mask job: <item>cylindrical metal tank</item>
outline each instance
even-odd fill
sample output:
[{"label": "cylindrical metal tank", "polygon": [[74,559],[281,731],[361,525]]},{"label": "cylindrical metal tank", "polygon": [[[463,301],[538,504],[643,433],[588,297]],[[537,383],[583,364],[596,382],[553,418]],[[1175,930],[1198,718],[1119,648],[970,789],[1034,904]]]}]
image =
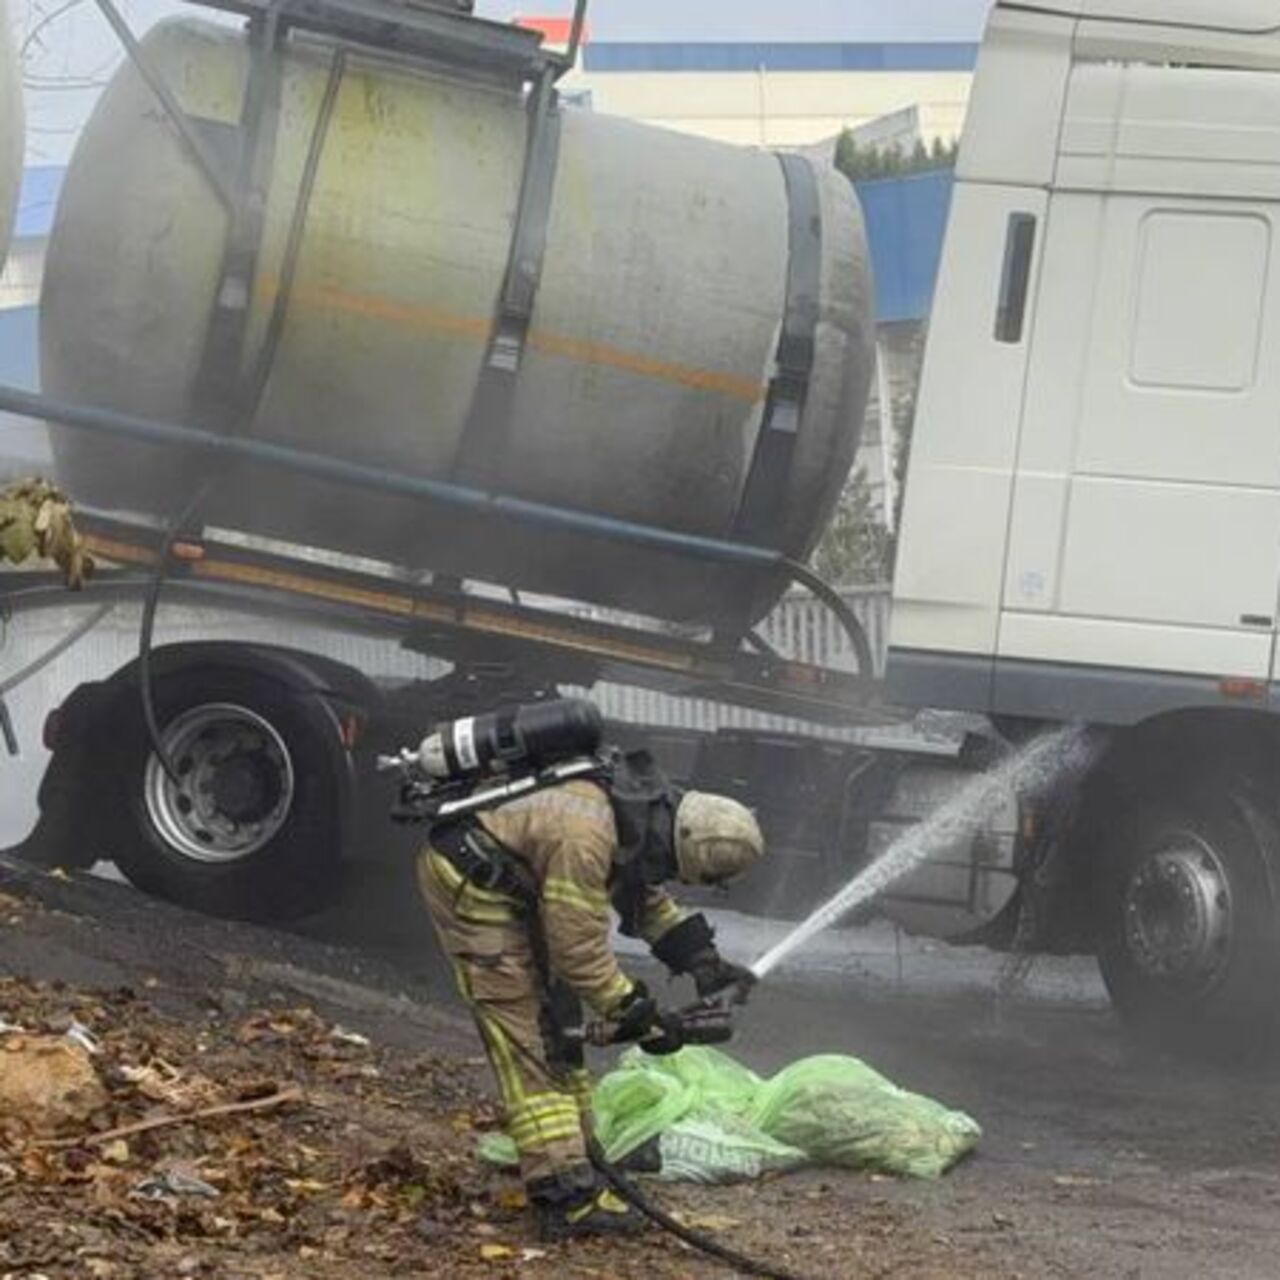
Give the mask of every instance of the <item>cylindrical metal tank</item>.
[{"label": "cylindrical metal tank", "polygon": [[24,147],[24,129],[18,63],[11,35],[10,15],[7,0],[0,0],[0,266],[4,261],[8,249],[19,188]]},{"label": "cylindrical metal tank", "polygon": [[[294,273],[286,250],[334,54],[321,43],[296,43],[285,58],[262,245],[249,298],[248,360],[262,345],[282,279],[292,279],[278,345],[250,431],[258,438],[692,534],[732,537],[774,375],[796,232],[778,156],[705,141],[570,107],[563,108],[544,267],[504,442],[476,466],[459,450],[498,307],[524,165],[529,115],[520,93],[477,80],[352,54],[345,66],[319,150]],[[49,249],[41,316],[42,379],[47,393],[173,420],[200,416],[191,394],[219,285],[228,218],[138,72],[126,65],[108,87],[80,140],[67,176]],[[217,484],[202,509],[206,522],[420,568],[599,602],[670,618],[709,621],[760,615],[782,583],[573,534],[544,535],[493,517],[464,517],[305,480],[240,470]],[[855,455],[873,352],[870,282],[861,214],[849,184],[834,171],[815,169],[821,251],[816,274],[814,364],[774,545],[804,556],[820,533]],[[184,18],[154,27],[143,48],[212,149],[235,139],[250,56],[243,36]],[[186,494],[193,470],[154,449],[54,432],[60,478],[81,503],[163,513]]]}]

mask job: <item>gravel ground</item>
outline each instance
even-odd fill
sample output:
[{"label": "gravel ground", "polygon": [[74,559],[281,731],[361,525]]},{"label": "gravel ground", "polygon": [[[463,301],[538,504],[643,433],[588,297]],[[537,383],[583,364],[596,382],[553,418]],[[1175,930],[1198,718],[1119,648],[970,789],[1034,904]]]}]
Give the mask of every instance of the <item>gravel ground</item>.
[{"label": "gravel ground", "polygon": [[[817,1278],[845,1276],[1178,1278],[1275,1276],[1280,1214],[1280,1080],[1273,1068],[1208,1066],[1158,1057],[1133,1045],[1110,1013],[1092,965],[1083,961],[1041,961],[1017,982],[1003,957],[921,943],[878,927],[833,933],[764,984],[743,1017],[734,1053],[765,1074],[810,1052],[842,1052],[863,1057],[899,1083],[970,1112],[985,1128],[979,1153],[938,1183],[907,1183],[848,1174],[803,1174],[755,1188],[661,1193],[684,1212],[719,1224],[727,1240]],[[337,1022],[368,1035],[389,1080],[410,1080],[412,1056],[430,1053],[485,1090],[471,1033],[444,981],[424,927],[399,885],[367,885],[340,910],[289,934],[209,921],[145,900],[124,886],[46,877],[0,862],[0,890],[37,906],[0,916],[0,970],[33,981],[66,983],[68,995],[123,986],[139,991],[160,1035],[177,1036],[197,1018],[207,1030],[211,998],[231,1031],[264,1011],[305,1007],[327,1026]],[[617,1251],[561,1250],[544,1259],[521,1260],[534,1243],[497,1188],[468,1180],[460,1177],[499,1235],[453,1237],[425,1263],[398,1221],[370,1242],[389,1251],[401,1275],[707,1276],[732,1274],[659,1240]],[[450,1102],[393,1090],[377,1130],[358,1139],[364,1152],[402,1137],[447,1161],[464,1160],[471,1135],[450,1129]],[[205,1252],[214,1275],[328,1276],[330,1263],[282,1237],[279,1252],[246,1268],[237,1252]],[[723,915],[718,921],[725,950],[749,960],[777,936],[783,926]],[[312,1116],[328,1159],[352,1168],[331,1103]],[[172,1274],[173,1252],[141,1263],[125,1274]],[[276,1045],[273,1076],[307,1071]],[[476,1261],[484,1239],[515,1250],[514,1257]],[[630,965],[656,979],[637,957]]]}]

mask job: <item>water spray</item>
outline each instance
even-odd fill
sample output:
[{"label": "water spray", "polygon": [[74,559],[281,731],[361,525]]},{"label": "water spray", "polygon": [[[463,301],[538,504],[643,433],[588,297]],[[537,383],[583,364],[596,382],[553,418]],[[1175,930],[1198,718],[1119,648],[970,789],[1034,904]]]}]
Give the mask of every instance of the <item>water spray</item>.
[{"label": "water spray", "polygon": [[1080,727],[1066,727],[1033,740],[991,771],[978,775],[925,820],[902,833],[876,862],[863,870],[791,932],[749,967],[756,980],[761,980],[809,942],[922,863],[939,848],[964,837],[989,817],[1012,791],[1021,792],[1042,788],[1063,772],[1083,763],[1082,756],[1089,750],[1087,734]]}]

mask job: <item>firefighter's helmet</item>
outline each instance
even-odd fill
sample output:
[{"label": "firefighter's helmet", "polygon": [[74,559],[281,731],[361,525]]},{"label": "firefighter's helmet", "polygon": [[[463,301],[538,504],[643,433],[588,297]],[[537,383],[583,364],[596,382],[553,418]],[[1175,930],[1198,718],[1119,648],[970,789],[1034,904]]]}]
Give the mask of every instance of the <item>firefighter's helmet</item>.
[{"label": "firefighter's helmet", "polygon": [[726,883],[750,869],[765,853],[764,839],[757,821],[749,809],[732,799],[714,794],[691,791],[684,795],[677,809],[675,821],[675,849],[679,880],[686,884],[716,885]]}]

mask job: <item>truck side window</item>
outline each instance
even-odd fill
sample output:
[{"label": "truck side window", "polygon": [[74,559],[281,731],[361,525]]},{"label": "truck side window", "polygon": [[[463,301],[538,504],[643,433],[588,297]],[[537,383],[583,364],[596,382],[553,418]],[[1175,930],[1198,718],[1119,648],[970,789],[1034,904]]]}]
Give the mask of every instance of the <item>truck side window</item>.
[{"label": "truck side window", "polygon": [[999,343],[1016,344],[1022,341],[1037,223],[1036,217],[1028,213],[1013,213],[1009,217],[994,336]]}]

